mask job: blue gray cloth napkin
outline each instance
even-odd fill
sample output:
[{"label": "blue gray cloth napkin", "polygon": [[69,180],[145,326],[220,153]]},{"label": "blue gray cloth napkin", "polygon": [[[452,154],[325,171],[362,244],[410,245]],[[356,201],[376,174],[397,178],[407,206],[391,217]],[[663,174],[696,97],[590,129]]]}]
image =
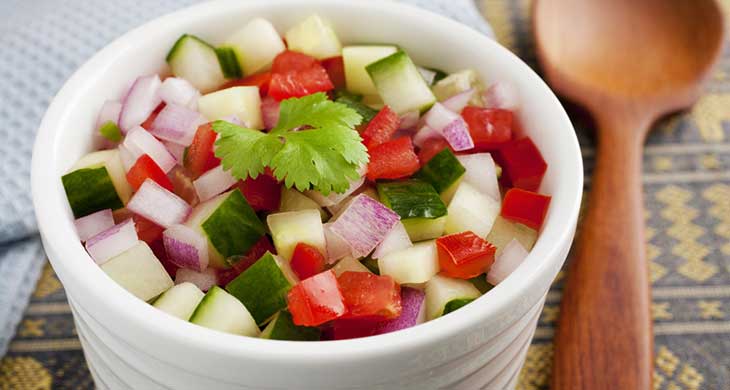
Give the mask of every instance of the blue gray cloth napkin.
[{"label": "blue gray cloth napkin", "polygon": [[[97,51],[117,37],[148,20],[191,4],[198,0],[118,0],[114,1],[86,0],[1,0],[0,6],[0,356],[4,355],[35,285],[45,258],[43,253],[33,212],[29,177],[32,148],[36,130],[50,101],[73,71]],[[465,23],[492,37],[492,30],[482,18],[472,0],[403,0]]]}]

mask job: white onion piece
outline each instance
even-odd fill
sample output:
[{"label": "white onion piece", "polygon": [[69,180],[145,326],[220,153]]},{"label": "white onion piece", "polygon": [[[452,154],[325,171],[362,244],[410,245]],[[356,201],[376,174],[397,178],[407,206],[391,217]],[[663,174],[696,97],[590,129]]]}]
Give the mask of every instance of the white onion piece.
[{"label": "white onion piece", "polygon": [[485,107],[490,108],[496,108],[510,110],[514,110],[518,108],[520,104],[520,101],[518,93],[514,85],[504,82],[497,82],[492,85],[482,93],[482,97]]},{"label": "white onion piece", "polygon": [[149,132],[160,139],[168,141],[185,146],[189,146],[192,142],[194,136],[198,127],[208,121],[199,113],[181,105],[173,104],[167,104],[159,113],[153,122]]},{"label": "white onion piece", "polygon": [[101,108],[98,115],[96,125],[97,130],[101,128],[104,124],[108,122],[112,122],[117,125],[118,125],[120,113],[122,108],[122,103],[115,101],[106,101]]},{"label": "white onion piece", "polygon": [[161,142],[172,156],[181,164],[182,164],[186,146],[175,143],[168,141],[161,141]]},{"label": "white onion piece", "polygon": [[324,223],[323,228],[326,244],[327,260],[329,264],[331,264],[351,254],[349,244],[338,235],[331,231],[331,227],[332,223]]},{"label": "white onion piece", "polygon": [[481,193],[488,196],[497,201],[501,201],[501,195],[497,176],[496,167],[494,161],[489,153],[474,153],[476,154],[460,155],[456,157],[465,169],[465,173],[462,180],[475,188]]},{"label": "white onion piece", "polygon": [[175,280],[176,285],[188,282],[195,284],[201,291],[207,291],[212,287],[218,283],[218,278],[215,269],[209,268],[201,272],[199,272],[184,268],[180,268],[176,271]]},{"label": "white onion piece", "polygon": [[122,131],[126,132],[144,122],[162,101],[159,95],[159,89],[161,85],[160,77],[157,75],[139,77],[133,84],[124,100],[119,119],[119,126]]},{"label": "white onion piece", "polygon": [[78,234],[81,241],[85,241],[110,228],[114,225],[114,221],[113,214],[111,209],[104,209],[106,210],[101,210],[86,216],[76,219],[74,223]]},{"label": "white onion piece", "polygon": [[261,107],[263,121],[265,129],[271,129],[275,127],[278,121],[279,117],[280,107],[280,103],[271,97],[267,96],[262,100]]},{"label": "white onion piece", "polygon": [[136,245],[139,240],[135,229],[135,225],[132,219],[128,219],[123,222],[113,226],[92,237],[87,241],[85,246],[87,251],[94,261],[100,265],[129,249]]},{"label": "white onion piece", "polygon": [[177,224],[170,227],[163,232],[163,242],[167,255],[172,263],[182,268],[191,269],[197,271],[202,271],[206,269],[209,261],[208,252],[208,239],[196,231],[184,225]]},{"label": "white onion piece", "polygon": [[448,125],[442,130],[442,134],[454,151],[462,151],[474,148],[474,143],[467,125],[463,119],[459,117]]},{"label": "white onion piece", "polygon": [[146,179],[135,194],[132,197],[127,205],[129,210],[163,227],[168,228],[173,225],[184,221],[191,211],[191,207],[182,199],[173,193],[162,187],[150,179]]},{"label": "white onion piece", "polygon": [[135,164],[136,160],[133,154],[121,143],[118,147],[120,158],[125,172],[128,172],[132,167]]},{"label": "white onion piece", "polygon": [[443,104],[436,102],[424,116],[423,119],[424,123],[431,128],[440,132],[447,126],[460,117],[458,114],[448,109]]},{"label": "white onion piece", "polygon": [[413,245],[402,222],[398,221],[388,233],[380,244],[376,248],[372,255],[372,258],[378,259],[390,253],[405,249],[413,246]]},{"label": "white onion piece", "polygon": [[193,182],[197,194],[200,201],[201,202],[208,200],[225,191],[236,183],[237,179],[231,175],[230,171],[224,170],[222,165],[218,165],[218,166],[206,172]]},{"label": "white onion piece", "polygon": [[383,240],[394,224],[400,220],[399,216],[386,206],[364,194],[356,196],[331,225],[332,232],[338,235],[348,243],[351,249],[351,253],[356,257],[363,257],[367,255]]},{"label": "white onion piece", "polygon": [[451,111],[456,113],[460,113],[468,104],[476,92],[475,89],[472,88],[465,91],[456,94],[450,97],[442,102],[443,106]]},{"label": "white onion piece", "polygon": [[331,192],[326,196],[322,195],[319,191],[313,190],[309,190],[303,193],[323,207],[331,207],[340,203],[359,188],[363,185],[365,179],[364,175],[356,180],[350,180],[350,187],[342,193]]},{"label": "white onion piece", "polygon": [[138,126],[131,129],[128,133],[123,142],[124,147],[131,153],[135,161],[140,157],[145,154],[149,155],[162,170],[166,173],[170,171],[177,163],[175,157],[166,149],[164,145],[151,134],[142,127]]},{"label": "white onion piece", "polygon": [[422,126],[413,137],[413,144],[421,148],[427,140],[435,138],[443,138],[442,134],[438,131],[426,125]]},{"label": "white onion piece", "polygon": [[516,239],[512,239],[504,248],[500,256],[495,260],[487,274],[487,280],[491,285],[496,285],[505,279],[521,264],[528,255],[528,251]]},{"label": "white onion piece", "polygon": [[407,112],[400,116],[399,129],[412,129],[416,127],[419,121],[420,115],[419,111],[411,111]]},{"label": "white onion piece", "polygon": [[197,89],[185,79],[173,77],[168,77],[162,83],[159,92],[160,98],[168,105],[172,104],[184,106],[193,110],[197,109],[197,100],[201,95]]},{"label": "white onion piece", "polygon": [[436,76],[436,72],[433,71],[419,66],[417,68],[427,85],[432,85]]}]

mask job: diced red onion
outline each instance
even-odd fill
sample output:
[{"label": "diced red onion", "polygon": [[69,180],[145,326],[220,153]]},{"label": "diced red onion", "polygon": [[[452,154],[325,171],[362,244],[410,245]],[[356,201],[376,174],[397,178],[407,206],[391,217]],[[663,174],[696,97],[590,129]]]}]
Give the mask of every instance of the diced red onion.
[{"label": "diced red onion", "polygon": [[173,104],[167,104],[159,113],[153,122],[149,132],[160,139],[188,147],[192,142],[194,136],[198,127],[208,121],[199,113],[181,105]]},{"label": "diced red onion", "polygon": [[326,245],[327,257],[328,263],[331,264],[351,254],[349,244],[336,233],[332,232],[331,227],[332,223],[324,223],[323,228]]},{"label": "diced red onion", "polygon": [[97,130],[101,128],[105,123],[112,122],[118,125],[122,104],[116,101],[106,101],[101,108],[98,115],[96,125]]},{"label": "diced red onion", "polygon": [[326,196],[322,195],[319,191],[313,190],[309,190],[304,193],[313,200],[323,207],[329,207],[334,206],[340,203],[364,184],[365,177],[363,176],[356,180],[350,180],[350,185],[346,191],[342,193],[337,193],[333,191]]},{"label": "diced red onion", "polygon": [[474,148],[474,143],[467,125],[463,119],[459,117],[445,127],[442,131],[443,136],[451,146],[454,151],[462,151]]},{"label": "diced red onion", "polygon": [[169,77],[163,81],[160,87],[159,94],[162,100],[167,104],[172,104],[184,106],[193,110],[197,109],[197,101],[200,96],[200,92],[191,84],[186,80],[181,78]]},{"label": "diced red onion", "polygon": [[[474,147],[473,141],[469,132],[466,124],[461,116],[450,110],[440,103],[435,103],[429,111],[425,114],[424,119],[425,124],[430,128],[436,131],[444,137],[455,151],[461,151],[470,149]],[[426,133],[420,137],[416,134],[419,143],[423,143],[427,139],[430,134]],[[414,137],[414,144],[416,140]]]},{"label": "diced red onion", "polygon": [[490,108],[497,108],[510,110],[514,110],[518,108],[520,104],[519,96],[513,84],[502,82],[496,82],[481,94],[485,107]]},{"label": "diced red onion", "polygon": [[497,175],[495,163],[489,153],[474,153],[476,154],[460,155],[456,157],[466,170],[462,180],[477,189],[481,193],[488,196],[497,201],[501,201],[501,195]]},{"label": "diced red onion", "polygon": [[170,227],[163,232],[163,243],[167,254],[170,261],[181,268],[185,268],[201,272],[207,268],[209,260],[208,253],[208,240],[196,231],[184,225],[177,224]]},{"label": "diced red onion", "polygon": [[185,145],[181,145],[173,142],[163,140],[161,142],[174,158],[178,162],[182,163],[186,147]]},{"label": "diced red onion", "polygon": [[274,99],[267,95],[262,101],[261,106],[263,122],[266,129],[271,129],[275,127],[279,119],[280,103]]},{"label": "diced red onion", "polygon": [[230,171],[224,169],[222,165],[218,165],[218,166],[206,172],[193,182],[195,189],[200,201],[203,202],[212,198],[219,194],[223,193],[237,182],[237,179],[231,175]]},{"label": "diced red onion", "polygon": [[133,84],[124,100],[119,119],[119,126],[124,133],[144,122],[162,101],[159,95],[159,91],[161,84],[160,77],[157,75],[139,77]]},{"label": "diced red onion", "polygon": [[118,147],[120,158],[125,172],[128,172],[134,164],[135,164],[136,160],[133,154],[121,143]]},{"label": "diced red onion", "polygon": [[348,243],[351,249],[351,253],[356,257],[363,257],[370,253],[385,237],[394,224],[401,219],[396,213],[379,202],[361,193],[353,199],[348,206],[331,225],[332,232],[338,235]]},{"label": "diced red onion", "polygon": [[138,126],[131,129],[128,133],[123,142],[124,147],[131,153],[135,161],[140,157],[145,154],[149,155],[162,170],[166,173],[170,171],[175,166],[177,162],[174,156],[166,149],[164,145],[151,134],[142,127]]},{"label": "diced red onion", "polygon": [[438,102],[434,104],[424,116],[423,119],[424,123],[431,128],[440,132],[443,129],[455,120],[461,117],[458,114],[452,111],[447,108],[442,104]]},{"label": "diced red onion", "polygon": [[410,111],[400,116],[400,120],[399,129],[412,129],[416,127],[419,121],[420,115],[419,111]]},{"label": "diced red onion", "polygon": [[120,224],[115,225],[88,239],[85,246],[87,251],[96,263],[100,265],[129,249],[138,243],[138,237],[135,229],[135,225],[132,219],[128,219]]},{"label": "diced red onion", "polygon": [[193,283],[202,291],[207,291],[212,287],[218,283],[218,279],[216,270],[212,268],[208,268],[201,272],[199,272],[184,268],[179,268],[176,273],[175,278],[175,285],[187,282]]},{"label": "diced red onion", "polygon": [[152,180],[148,178],[132,197],[127,205],[129,210],[163,227],[168,228],[173,225],[184,221],[191,211],[191,207],[182,199],[173,193],[162,187]]},{"label": "diced red onion", "polygon": [[496,285],[505,279],[521,264],[528,255],[528,251],[522,246],[518,240],[514,239],[511,242],[505,246],[499,257],[497,257],[487,274],[487,280],[491,285]]},{"label": "diced red onion", "polygon": [[75,220],[75,226],[78,234],[81,241],[85,241],[110,228],[114,225],[114,221],[113,214],[111,209],[105,209]]},{"label": "diced red onion", "polygon": [[472,98],[475,93],[475,89],[472,88],[465,91],[456,94],[450,97],[442,102],[443,106],[455,113],[459,113],[467,106],[469,102]]},{"label": "diced red onion", "polygon": [[412,327],[425,321],[425,295],[424,291],[418,289],[406,287],[401,287],[401,301],[402,311],[400,316],[394,319],[381,321],[378,325],[375,334],[381,334],[388,333]]},{"label": "diced red onion", "polygon": [[442,134],[438,131],[426,125],[422,126],[414,136],[413,139],[414,144],[419,147],[422,147],[425,142],[430,139],[435,138],[443,138]]},{"label": "diced red onion", "polygon": [[376,248],[372,255],[373,259],[378,259],[392,252],[394,252],[411,247],[413,245],[402,222],[398,221],[388,233],[380,244]]}]

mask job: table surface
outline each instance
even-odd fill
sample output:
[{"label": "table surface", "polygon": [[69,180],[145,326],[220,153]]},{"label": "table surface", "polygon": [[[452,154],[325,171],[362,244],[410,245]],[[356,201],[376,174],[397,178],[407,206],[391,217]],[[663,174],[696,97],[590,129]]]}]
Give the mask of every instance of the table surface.
[{"label": "table surface", "polygon": [[[691,111],[670,117],[658,124],[648,139],[644,160],[644,174],[647,250],[653,288],[652,313],[655,325],[655,389],[673,390],[730,389],[730,108],[730,58],[726,55],[712,78],[705,95]],[[0,389],[93,389],[62,286],[47,264],[7,355],[0,363]],[[552,339],[561,297],[561,272],[549,294],[518,386],[519,390],[546,389],[551,373]],[[535,61],[529,21],[529,0],[482,0],[482,6],[500,41],[534,67]],[[586,191],[589,187],[594,152],[589,123],[585,115],[568,106],[578,132],[586,167]],[[726,9],[730,9],[730,0],[723,0]]]}]

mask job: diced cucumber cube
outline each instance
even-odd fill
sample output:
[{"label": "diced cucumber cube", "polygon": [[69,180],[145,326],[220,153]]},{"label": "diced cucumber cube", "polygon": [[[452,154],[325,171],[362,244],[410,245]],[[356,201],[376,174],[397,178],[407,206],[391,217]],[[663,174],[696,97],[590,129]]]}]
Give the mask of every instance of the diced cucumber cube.
[{"label": "diced cucumber cube", "polygon": [[221,288],[217,286],[213,286],[204,297],[190,318],[190,322],[212,329],[233,334],[255,337],[259,335],[260,331],[252,316],[241,302]]},{"label": "diced cucumber cube", "polygon": [[261,102],[258,87],[252,86],[239,86],[229,88],[204,95],[198,99],[198,109],[201,114],[210,121],[222,119],[234,115],[241,120],[245,127],[255,129],[263,129],[263,122],[261,110]]},{"label": "diced cucumber cube", "polygon": [[382,182],[377,184],[380,201],[398,214],[412,241],[420,241],[435,238],[442,235],[447,213],[447,209],[441,198],[432,185],[422,180],[412,179],[394,182]]},{"label": "diced cucumber cube", "polygon": [[378,259],[378,264],[380,275],[386,275],[390,276],[397,282],[401,284],[409,283],[414,284],[426,282],[436,275],[440,269],[436,247],[434,241],[416,243],[414,246],[400,251],[390,253],[382,258]]},{"label": "diced cucumber cube", "polygon": [[438,101],[443,101],[457,94],[473,88],[477,91],[468,104],[479,106],[482,106],[480,90],[484,89],[475,70],[471,69],[466,69],[461,71],[451,74],[437,82],[433,85],[432,90]]},{"label": "diced cucumber cube", "polygon": [[267,223],[278,255],[287,261],[291,260],[292,254],[296,245],[301,242],[311,245],[318,249],[322,254],[326,254],[326,247],[323,226],[319,212],[311,209],[307,210],[270,214],[267,218]]},{"label": "diced cucumber cube", "polygon": [[464,175],[465,169],[453,153],[449,148],[445,148],[428,161],[413,177],[430,183],[439,194],[444,203],[448,204],[452,198],[458,186],[460,180]]},{"label": "diced cucumber cube", "polygon": [[313,200],[295,189],[289,189],[282,186],[282,192],[279,211],[283,212],[309,210],[316,210],[320,215],[322,221],[326,221],[329,217],[328,213]]},{"label": "diced cucumber cube", "polygon": [[298,281],[288,263],[268,252],[226,286],[226,290],[242,302],[259,325],[263,324],[274,314],[287,306],[286,296],[290,289]]},{"label": "diced cucumber cube", "polygon": [[154,302],[153,306],[171,315],[186,321],[190,318],[193,313],[205,294],[196,286],[192,283],[186,282],[174,286],[166,291]]},{"label": "diced cucumber cube", "polygon": [[205,235],[209,242],[209,266],[220,269],[224,269],[229,267],[225,259],[231,256],[246,254],[249,250],[265,233],[265,227],[239,190],[235,189],[203,203],[197,206],[188,218],[185,225]]},{"label": "diced cucumber cube", "polygon": [[342,53],[347,90],[353,93],[368,95],[373,95],[378,93],[365,67],[370,64],[390,55],[394,53],[398,50],[396,46],[347,46],[342,49]]},{"label": "diced cucumber cube", "polygon": [[297,51],[309,55],[318,59],[323,59],[340,55],[342,47],[340,42],[334,30],[327,21],[323,20],[319,15],[313,14],[298,24],[290,28],[285,34],[286,40],[289,50]]},{"label": "diced cucumber cube", "polygon": [[456,279],[438,275],[436,275],[427,282],[425,290],[426,296],[426,314],[428,321],[439,317],[445,313],[446,306],[450,303],[456,300],[462,300],[462,302],[458,302],[452,303],[450,308],[452,311],[466,303],[463,300],[472,300],[477,298],[481,295],[478,289],[468,281],[460,279]]},{"label": "diced cucumber cube", "polygon": [[525,225],[505,219],[498,215],[486,240],[497,248],[495,258],[501,254],[505,246],[515,239],[528,251],[532,250],[537,238],[537,231]]},{"label": "diced cucumber cube", "polygon": [[445,233],[450,234],[471,231],[481,237],[486,237],[489,233],[496,218],[499,214],[500,210],[500,203],[489,196],[482,194],[471,185],[462,181],[459,186],[448,208],[448,214],[445,227]]},{"label": "diced cucumber cube", "polygon": [[227,46],[222,46],[215,49],[216,54],[222,70],[224,77],[230,79],[241,78],[243,74],[237,58],[236,52],[233,47]]},{"label": "diced cucumber cube", "polygon": [[107,121],[100,126],[99,131],[102,136],[108,140],[112,142],[118,142],[122,140],[122,135],[121,131],[115,122],[111,121]]},{"label": "diced cucumber cube", "polygon": [[204,93],[214,90],[224,83],[225,79],[215,51],[214,47],[196,36],[185,34],[178,39],[169,52],[166,58],[173,74],[188,81],[199,90]]},{"label": "diced cucumber cube", "polygon": [[358,260],[351,256],[347,256],[338,262],[332,269],[338,277],[344,272],[350,271],[355,272],[366,272],[371,273],[371,270],[369,269]]},{"label": "diced cucumber cube", "polygon": [[482,274],[468,280],[473,285],[479,290],[481,294],[484,294],[493,288],[495,286],[493,286],[487,282],[486,278],[486,274]]},{"label": "diced cucumber cube", "polygon": [[316,341],[320,340],[321,332],[319,328],[311,327],[298,326],[294,324],[291,314],[286,311],[279,311],[272,319],[261,334],[261,338],[277,340],[304,341]]},{"label": "diced cucumber cube", "polygon": [[77,218],[105,209],[120,209],[130,200],[132,189],[127,180],[118,149],[93,152],[79,159],[70,172],[62,177],[62,182],[74,215]]},{"label": "diced cucumber cube", "polygon": [[113,280],[128,291],[140,299],[148,301],[156,297],[173,286],[173,282],[168,273],[149,247],[145,242],[139,240],[138,244],[106,262],[99,267]]},{"label": "diced cucumber cube", "polygon": [[344,95],[336,98],[335,102],[344,104],[353,109],[360,115],[363,117],[362,123],[365,124],[369,123],[375,115],[377,115],[378,111],[366,105],[361,102],[363,96],[355,95]]},{"label": "diced cucumber cube", "polygon": [[442,315],[445,315],[457,310],[462,307],[475,300],[475,298],[458,298],[460,299],[455,299],[448,302],[445,306]]},{"label": "diced cucumber cube", "polygon": [[408,55],[403,51],[398,51],[365,67],[384,103],[391,107],[396,113],[401,114],[411,111],[417,111],[424,112],[437,100],[415,65]]},{"label": "diced cucumber cube", "polygon": [[255,18],[247,23],[245,26],[238,30],[225,40],[225,46],[231,48],[235,53],[239,65],[242,70],[244,75],[250,75],[268,69],[277,55],[286,49],[282,39],[274,27],[269,21],[262,18]]},{"label": "diced cucumber cube", "polygon": [[361,101],[361,103],[371,108],[379,111],[380,110],[386,105],[380,95],[376,94],[373,95],[364,95]]}]

